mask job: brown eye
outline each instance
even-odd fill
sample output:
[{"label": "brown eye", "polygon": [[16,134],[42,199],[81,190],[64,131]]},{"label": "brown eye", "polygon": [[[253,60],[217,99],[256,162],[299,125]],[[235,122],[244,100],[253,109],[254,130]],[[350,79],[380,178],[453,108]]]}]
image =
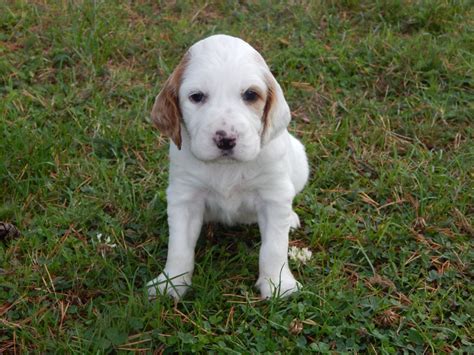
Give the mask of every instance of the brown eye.
[{"label": "brown eye", "polygon": [[191,94],[189,97],[190,100],[195,103],[200,103],[204,101],[205,99],[205,95],[201,92],[198,92]]},{"label": "brown eye", "polygon": [[242,99],[247,102],[252,103],[256,101],[259,97],[257,93],[254,91],[250,89],[247,89],[242,95]]}]

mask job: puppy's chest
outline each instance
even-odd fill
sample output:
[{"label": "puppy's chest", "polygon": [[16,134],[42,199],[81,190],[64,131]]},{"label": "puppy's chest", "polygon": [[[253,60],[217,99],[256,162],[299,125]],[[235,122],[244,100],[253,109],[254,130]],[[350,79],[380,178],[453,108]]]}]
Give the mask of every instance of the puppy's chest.
[{"label": "puppy's chest", "polygon": [[254,183],[251,179],[239,178],[234,177],[227,180],[223,179],[217,179],[207,186],[205,200],[205,220],[224,223],[230,225],[240,223],[255,223],[257,219],[258,190]]}]

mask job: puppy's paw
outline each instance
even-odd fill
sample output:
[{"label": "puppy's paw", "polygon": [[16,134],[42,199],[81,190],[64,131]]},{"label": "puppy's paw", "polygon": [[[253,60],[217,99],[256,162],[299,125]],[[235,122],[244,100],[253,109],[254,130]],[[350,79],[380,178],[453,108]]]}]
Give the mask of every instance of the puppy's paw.
[{"label": "puppy's paw", "polygon": [[298,215],[293,211],[292,210],[292,215],[290,217],[290,229],[294,230],[300,227],[300,221]]},{"label": "puppy's paw", "polygon": [[287,275],[289,276],[278,278],[271,278],[259,277],[256,285],[260,290],[262,300],[263,299],[267,299],[273,296],[279,298],[283,298],[288,296],[300,290],[302,286],[292,275]]},{"label": "puppy's paw", "polygon": [[156,278],[152,280],[147,283],[148,293],[149,299],[156,299],[157,294],[168,295],[172,297],[177,301],[178,301],[182,298],[189,288],[191,284],[191,277],[188,272],[182,275],[174,276],[170,276],[165,271]]}]

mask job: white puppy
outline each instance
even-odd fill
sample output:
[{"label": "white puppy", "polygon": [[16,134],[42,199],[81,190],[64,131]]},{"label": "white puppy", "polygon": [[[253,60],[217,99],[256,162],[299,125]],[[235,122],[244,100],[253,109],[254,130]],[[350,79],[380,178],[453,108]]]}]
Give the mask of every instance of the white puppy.
[{"label": "white puppy", "polygon": [[151,116],[154,123],[163,133],[171,138],[169,184],[167,191],[169,234],[167,262],[162,274],[148,283],[149,296],[153,297],[159,292],[180,299],[190,286],[194,267],[194,250],[203,222],[211,221],[231,225],[238,223],[258,223],[262,240],[259,258],[259,277],[257,283],[263,299],[272,295],[285,296],[297,290],[299,285],[288,267],[288,238],[290,227],[297,228],[300,221],[292,209],[293,197],[302,190],[308,178],[308,163],[303,145],[286,130],[290,120],[290,111],[281,89],[261,55],[252,47],[241,39],[225,35],[214,35],[198,42],[189,49],[156,98]]}]

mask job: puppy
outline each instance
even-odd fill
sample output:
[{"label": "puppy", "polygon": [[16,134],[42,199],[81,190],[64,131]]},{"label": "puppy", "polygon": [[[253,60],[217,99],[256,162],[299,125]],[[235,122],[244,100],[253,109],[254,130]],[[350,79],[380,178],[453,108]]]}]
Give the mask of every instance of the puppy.
[{"label": "puppy", "polygon": [[281,89],[261,55],[244,40],[226,35],[214,35],[194,44],[184,56],[156,98],[151,115],[152,120],[159,130],[171,139],[169,181],[167,192],[169,235],[167,262],[162,274],[147,284],[151,299],[158,293],[167,294],[179,300],[189,288],[194,268],[194,250],[203,222],[218,222],[228,225],[258,223],[262,241],[259,257],[259,276],[256,284],[263,298],[286,296],[298,290],[299,286],[288,266],[289,229],[299,227],[299,220],[292,208],[292,200],[307,182],[309,171],[305,150],[302,144],[286,130],[290,120],[290,111]]}]

